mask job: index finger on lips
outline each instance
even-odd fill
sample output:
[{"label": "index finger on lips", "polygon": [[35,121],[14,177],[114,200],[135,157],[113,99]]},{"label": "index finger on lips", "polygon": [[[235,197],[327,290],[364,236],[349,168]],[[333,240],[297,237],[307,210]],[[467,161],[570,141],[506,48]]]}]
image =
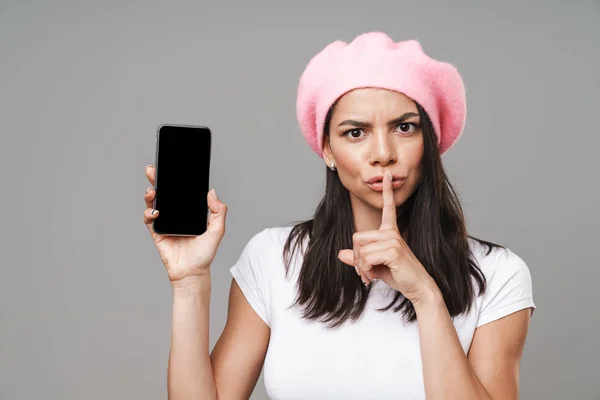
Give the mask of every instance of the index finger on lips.
[{"label": "index finger on lips", "polygon": [[388,170],[384,173],[383,186],[383,199],[382,220],[381,224],[380,229],[397,229],[396,214],[396,207],[394,199],[394,194],[392,186],[392,173]]}]

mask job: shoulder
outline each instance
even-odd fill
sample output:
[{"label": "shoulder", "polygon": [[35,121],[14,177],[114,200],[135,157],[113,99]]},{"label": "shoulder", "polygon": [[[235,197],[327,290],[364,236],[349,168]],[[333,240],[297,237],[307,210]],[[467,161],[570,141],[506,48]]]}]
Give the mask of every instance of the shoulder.
[{"label": "shoulder", "polygon": [[533,298],[533,290],[531,273],[528,265],[523,259],[509,248],[493,248],[489,250],[487,246],[475,240],[470,238],[471,251],[486,279],[486,290],[479,298],[480,306],[480,312],[478,326],[497,319],[515,311],[525,308],[531,308],[533,312],[536,308]]},{"label": "shoulder", "polygon": [[262,229],[252,234],[246,242],[236,264],[240,268],[252,268],[256,273],[265,274],[270,274],[280,270],[284,260],[283,255],[284,247],[287,239],[291,231],[292,227],[276,226]]},{"label": "shoulder", "polygon": [[489,248],[482,243],[472,238],[469,238],[469,245],[474,258],[482,272],[485,276],[487,280],[492,280],[502,276],[518,274],[526,275],[528,279],[531,279],[528,265],[521,257],[509,248],[505,247],[501,248]]},{"label": "shoulder", "polygon": [[279,226],[268,227],[254,233],[250,237],[245,246],[245,251],[256,252],[262,254],[269,253],[275,251],[282,251],[293,227]]}]

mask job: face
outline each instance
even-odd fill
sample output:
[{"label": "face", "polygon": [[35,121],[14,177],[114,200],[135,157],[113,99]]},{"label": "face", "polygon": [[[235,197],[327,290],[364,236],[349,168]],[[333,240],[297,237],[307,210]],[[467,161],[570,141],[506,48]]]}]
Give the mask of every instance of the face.
[{"label": "face", "polygon": [[365,88],[353,90],[339,99],[331,119],[329,135],[329,139],[325,138],[324,159],[328,166],[335,161],[340,180],[350,193],[353,207],[382,209],[383,203],[381,184],[369,185],[368,181],[375,177],[382,177],[385,170],[389,169],[394,176],[394,195],[396,206],[401,205],[417,189],[422,173],[421,162],[423,155],[424,144],[419,115],[416,105],[413,101],[401,93],[380,89]]}]

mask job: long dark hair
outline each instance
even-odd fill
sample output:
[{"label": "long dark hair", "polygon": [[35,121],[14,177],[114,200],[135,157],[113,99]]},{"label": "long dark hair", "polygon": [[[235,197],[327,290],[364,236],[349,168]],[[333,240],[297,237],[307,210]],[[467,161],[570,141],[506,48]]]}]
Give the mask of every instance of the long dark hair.
[{"label": "long dark hair", "polygon": [[[451,317],[469,311],[473,303],[475,293],[482,294],[486,287],[486,280],[471,251],[468,238],[472,238],[487,247],[487,253],[502,246],[467,235],[465,220],[458,197],[444,170],[431,121],[422,107],[416,104],[420,115],[424,146],[421,182],[416,190],[397,210],[397,219],[399,230],[408,232],[407,244],[437,284],[442,294]],[[352,249],[352,237],[355,231],[349,192],[342,184],[336,172],[326,168],[326,184],[325,193],[316,210],[313,219],[300,222],[293,226],[284,246],[285,273],[289,273],[291,256],[300,249],[305,239],[309,239],[303,258],[297,284],[298,294],[293,306],[300,305],[304,307],[303,318],[318,319],[332,327],[337,327],[349,319],[355,321],[364,310],[371,288],[364,286],[354,270],[340,261],[337,256],[341,249]],[[413,304],[398,291],[389,305],[379,311],[386,311],[393,307],[394,312],[401,311],[406,322],[417,320]],[[335,104],[329,110],[324,126],[324,133],[327,137]]]}]

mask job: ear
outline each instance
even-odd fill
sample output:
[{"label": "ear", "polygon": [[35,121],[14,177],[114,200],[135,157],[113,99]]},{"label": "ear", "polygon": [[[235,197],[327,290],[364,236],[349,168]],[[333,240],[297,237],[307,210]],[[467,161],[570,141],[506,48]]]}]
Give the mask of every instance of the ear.
[{"label": "ear", "polygon": [[323,158],[327,166],[334,160],[330,146],[329,138],[328,134],[323,137]]}]

